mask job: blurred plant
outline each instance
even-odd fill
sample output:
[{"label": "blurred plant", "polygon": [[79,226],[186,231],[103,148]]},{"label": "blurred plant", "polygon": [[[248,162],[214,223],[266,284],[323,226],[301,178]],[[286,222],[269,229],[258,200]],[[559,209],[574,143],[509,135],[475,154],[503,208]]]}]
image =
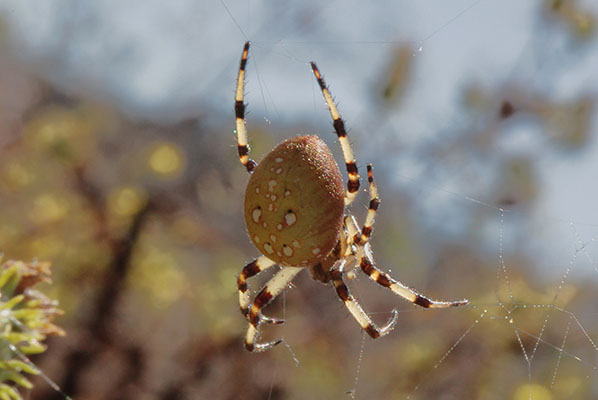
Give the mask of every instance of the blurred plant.
[{"label": "blurred plant", "polygon": [[388,103],[392,103],[404,94],[407,84],[412,77],[411,74],[413,67],[413,58],[414,50],[410,45],[404,44],[395,49],[389,64],[387,67],[388,71],[382,76],[386,77],[382,89],[382,96],[384,101]]},{"label": "blurred plant", "polygon": [[495,188],[496,194],[496,204],[507,206],[520,205],[530,205],[537,199],[540,189],[538,172],[532,159],[521,156],[504,159],[498,169],[497,180]]},{"label": "blurred plant", "polygon": [[[541,125],[543,131],[551,140],[550,144],[556,149],[567,150],[581,150],[589,143],[594,132],[592,128],[592,118],[595,112],[598,100],[595,94],[584,94],[568,100],[554,100],[530,91],[523,91],[518,88],[512,87],[501,88],[497,91],[474,86],[465,89],[464,99],[465,105],[472,111],[474,116],[484,112],[491,117],[488,133],[487,145],[495,144],[497,139],[501,136],[501,131],[496,123],[518,115],[526,115]],[[497,101],[497,99],[509,99],[507,100]]]},{"label": "blurred plant", "polygon": [[591,39],[596,29],[596,17],[588,10],[583,9],[583,5],[580,5],[580,2],[573,0],[547,0],[545,6],[545,12],[550,16],[566,24],[571,31],[579,38],[584,40]]},{"label": "blurred plant", "polygon": [[45,351],[46,347],[42,342],[50,335],[64,335],[64,331],[52,323],[54,317],[62,313],[57,307],[57,303],[32,287],[41,282],[50,282],[50,263],[38,262],[27,263],[9,260],[0,265],[0,400],[6,400],[13,399],[18,400],[22,399],[17,390],[18,386],[30,389],[33,385],[22,373],[38,375],[42,372],[26,358],[26,354],[38,354]]},{"label": "blurred plant", "polygon": [[165,179],[178,177],[184,169],[185,165],[185,156],[183,151],[174,142],[160,141],[152,144],[150,153],[148,159],[148,165],[151,171],[155,176]]},{"label": "blurred plant", "polygon": [[82,105],[70,107],[52,104],[44,107],[40,107],[27,123],[24,130],[24,137],[29,146],[33,149],[47,153],[65,165],[75,167],[85,165],[93,156],[96,143],[94,134],[98,126],[96,114],[98,110]]}]

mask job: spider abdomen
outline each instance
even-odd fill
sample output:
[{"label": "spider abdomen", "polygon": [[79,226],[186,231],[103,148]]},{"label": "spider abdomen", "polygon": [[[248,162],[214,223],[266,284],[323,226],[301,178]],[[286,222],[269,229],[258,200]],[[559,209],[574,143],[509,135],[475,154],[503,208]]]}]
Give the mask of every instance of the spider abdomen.
[{"label": "spider abdomen", "polygon": [[315,135],[307,135],[285,140],[268,154],[257,166],[250,177],[246,191],[244,208],[246,225],[251,239],[256,247],[266,256],[276,262],[286,266],[306,267],[324,259],[338,241],[344,210],[344,193],[342,180],[339,169],[327,145]]}]

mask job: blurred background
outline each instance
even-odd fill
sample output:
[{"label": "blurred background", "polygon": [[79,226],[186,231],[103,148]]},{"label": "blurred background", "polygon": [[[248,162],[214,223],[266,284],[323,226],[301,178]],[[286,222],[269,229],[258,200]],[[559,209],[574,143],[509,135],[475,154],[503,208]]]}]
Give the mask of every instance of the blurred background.
[{"label": "blurred background", "polygon": [[[379,2],[303,2],[291,5],[258,0],[162,1],[0,0],[0,251],[6,259],[51,261],[54,281],[42,289],[59,302],[65,314],[57,322],[68,335],[48,340],[48,351],[32,360],[74,399],[532,399],[536,400],[598,398],[598,244],[597,37],[598,5],[590,0]],[[248,239],[241,209],[248,175],[237,159],[234,131],[234,88],[240,54],[245,40],[252,40],[247,76],[248,127],[253,158],[258,160],[285,137],[317,132],[342,162],[329,115],[307,62],[317,61],[346,121],[360,168],[372,161],[382,200],[371,245],[379,267],[435,299],[471,299],[471,305],[462,309],[427,311],[402,301],[358,272],[350,290],[380,324],[398,306],[400,322],[391,334],[375,341],[365,336],[332,289],[312,280],[306,271],[265,312],[287,320],[284,325],[263,328],[263,340],[284,337],[285,343],[266,353],[248,354],[242,344],[247,324],[239,312],[235,278],[244,265],[259,255]],[[65,397],[38,378],[25,399],[61,399]],[[348,210],[362,222],[368,207],[365,191]],[[254,291],[271,275],[249,281]]]}]

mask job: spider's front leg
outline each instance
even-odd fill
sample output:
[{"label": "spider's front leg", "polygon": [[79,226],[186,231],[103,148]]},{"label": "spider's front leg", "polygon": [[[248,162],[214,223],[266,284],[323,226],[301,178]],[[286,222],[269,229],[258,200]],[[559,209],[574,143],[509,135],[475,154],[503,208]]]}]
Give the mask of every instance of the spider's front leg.
[{"label": "spider's front leg", "polygon": [[360,245],[365,245],[370,239],[377,210],[380,204],[380,200],[375,182],[373,177],[372,164],[367,164],[367,170],[368,180],[370,200],[368,208],[368,212],[360,234],[354,233],[351,236],[355,244]]},{"label": "spider's front leg", "polygon": [[256,343],[259,336],[259,327],[261,322],[265,322],[265,318],[261,314],[261,309],[270,303],[291,281],[303,268],[295,267],[285,267],[271,278],[256,297],[249,308],[248,313],[249,324],[246,335],[246,340],[245,344],[248,351],[253,351],[258,352],[267,350],[282,342],[281,338],[275,341],[264,343]]},{"label": "spider's front leg", "polygon": [[357,257],[357,247],[360,246],[364,247],[364,251],[369,253],[370,251],[368,243],[373,230],[373,226],[377,210],[380,204],[380,200],[375,182],[373,176],[373,169],[372,164],[367,164],[367,169],[369,192],[370,199],[366,218],[363,226],[360,232],[354,216],[350,215],[345,215],[343,223],[344,229],[346,236],[346,247],[351,250],[351,255]]},{"label": "spider's front leg", "polygon": [[368,208],[368,212],[363,226],[361,230],[359,230],[355,217],[351,215],[345,215],[343,222],[347,237],[347,247],[353,249],[353,255],[357,255],[354,249],[358,246],[362,246],[366,248],[366,251],[369,251],[369,246],[366,246],[369,241],[373,230],[373,226],[377,210],[380,204],[380,200],[375,182],[373,176],[373,169],[372,164],[367,164],[367,170],[369,189],[369,195],[370,199]]},{"label": "spider's front leg", "polygon": [[245,118],[244,90],[245,72],[250,44],[250,42],[246,42],[244,46],[239,68],[235,98],[236,133],[237,134],[239,159],[250,174],[257,165],[255,161],[249,158],[249,150],[247,132]]},{"label": "spider's front leg", "polygon": [[333,125],[341,146],[348,176],[347,190],[345,194],[345,206],[351,204],[357,196],[360,184],[358,170],[344,124],[344,122],[337,108],[322,76],[314,61],[311,64],[312,70],[320,88],[333,120]]}]

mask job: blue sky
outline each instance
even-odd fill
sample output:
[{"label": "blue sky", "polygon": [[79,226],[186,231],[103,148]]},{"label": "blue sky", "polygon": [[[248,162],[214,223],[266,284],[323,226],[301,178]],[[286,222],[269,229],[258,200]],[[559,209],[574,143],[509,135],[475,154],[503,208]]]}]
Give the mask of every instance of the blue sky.
[{"label": "blue sky", "polygon": [[[537,13],[542,1],[406,1],[367,3],[361,1],[303,2],[290,6],[268,1],[227,0],[213,1],[103,0],[91,1],[57,0],[34,1],[0,0],[0,11],[9,24],[10,40],[15,51],[35,72],[74,94],[95,96],[116,105],[132,117],[168,123],[210,111],[231,112],[234,81],[243,42],[250,39],[253,43],[248,71],[248,100],[253,121],[285,126],[300,122],[308,127],[328,127],[328,117],[307,63],[316,59],[354,135],[352,139],[359,154],[374,159],[380,152],[378,147],[391,139],[397,141],[408,154],[427,140],[437,138],[439,133],[463,122],[461,114],[462,88],[465,83],[476,82],[483,87],[496,88],[513,81],[527,84],[526,88],[560,101],[598,92],[598,52],[595,37],[589,48],[573,49],[566,36],[546,27]],[[540,252],[563,254],[563,264],[577,245],[574,231],[586,242],[598,237],[598,190],[598,146],[594,134],[589,146],[574,155],[555,153],[538,154],[543,192],[541,200],[527,216],[532,234],[530,244],[540,246]],[[465,175],[437,181],[423,177],[421,160],[384,153],[383,170],[401,170],[394,183],[422,192],[422,206],[439,227],[448,223],[447,210],[456,210],[480,205],[467,199],[486,200],[485,192],[472,191],[464,184]],[[378,110],[371,94],[388,62],[389,54],[401,43],[412,44],[415,71],[400,109],[386,118],[384,127],[377,125]],[[523,152],[534,152],[526,140],[528,124],[510,127],[516,138],[513,143],[502,143]],[[598,125],[597,112],[593,113],[593,133]],[[489,233],[491,243],[496,243],[496,230]],[[371,141],[359,134],[364,133],[376,139]],[[588,249],[598,256],[595,245]],[[486,211],[499,215],[490,206]]]}]

